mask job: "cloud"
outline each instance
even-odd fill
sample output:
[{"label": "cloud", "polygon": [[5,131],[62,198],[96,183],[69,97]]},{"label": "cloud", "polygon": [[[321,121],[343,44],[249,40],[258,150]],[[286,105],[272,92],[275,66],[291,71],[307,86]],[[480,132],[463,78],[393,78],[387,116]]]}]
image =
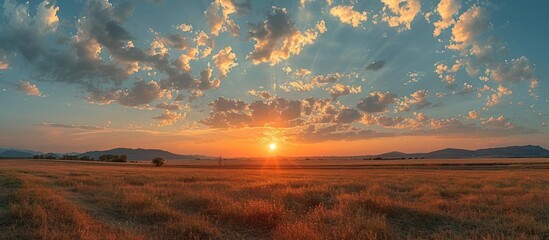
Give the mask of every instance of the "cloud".
[{"label": "cloud", "polygon": [[302,68],[298,69],[300,70],[295,71],[295,75],[298,77],[303,77],[308,75],[312,75],[310,74],[312,73],[310,69]]},{"label": "cloud", "polygon": [[163,102],[156,105],[157,108],[169,110],[174,111],[182,110],[182,106],[176,103],[171,103]]},{"label": "cloud", "polygon": [[496,105],[500,103],[501,102],[501,98],[506,95],[511,95],[512,93],[512,91],[510,89],[506,88],[502,85],[499,85],[497,89],[497,92],[488,97],[487,100],[486,107],[491,107]]},{"label": "cloud", "polygon": [[367,113],[377,113],[384,112],[388,111],[389,104],[395,103],[396,99],[396,95],[392,94],[388,92],[384,93],[377,91],[375,92],[371,92],[367,97],[363,98],[357,103],[356,107],[360,110]]},{"label": "cloud", "polygon": [[261,91],[252,90],[248,91],[248,93],[254,96],[267,100],[271,99],[275,96],[274,95],[267,91]]},{"label": "cloud", "polygon": [[8,61],[6,56],[0,52],[0,70],[6,70],[8,69],[10,65]]},{"label": "cloud", "polygon": [[336,115],[335,122],[340,123],[351,123],[359,121],[362,117],[362,115],[358,110],[354,109],[343,109]]},{"label": "cloud", "polygon": [[229,31],[235,36],[239,35],[240,26],[235,23],[229,16],[235,13],[246,11],[251,9],[251,0],[244,1],[224,0],[214,0],[205,12],[205,16],[211,29],[211,34],[214,36],[218,36],[222,32]]},{"label": "cloud", "polygon": [[117,100],[121,104],[125,106],[136,106],[140,105],[147,104],[157,99],[162,96],[162,91],[158,83],[154,81],[148,81],[150,82],[142,81],[138,81],[134,83],[131,89],[121,91],[119,96]]},{"label": "cloud", "polygon": [[348,124],[342,124],[324,123],[322,124],[312,124],[305,126],[301,128],[295,133],[288,134],[290,135],[288,136],[296,141],[303,142],[308,142],[312,143],[330,141],[339,141],[343,140],[348,141],[363,139],[367,139],[383,137],[387,137],[393,135],[390,133],[386,133],[378,132],[371,130],[358,128]]},{"label": "cloud", "polygon": [[437,6],[436,13],[437,11],[441,18],[438,22],[434,22],[435,29],[433,34],[434,36],[438,36],[441,34],[442,30],[446,29],[451,26],[455,23],[453,16],[458,13],[458,12],[461,7],[461,0],[441,0]]},{"label": "cloud", "polygon": [[441,79],[448,87],[452,88],[455,87],[456,83],[455,73],[461,68],[461,66],[460,62],[456,62],[455,64],[451,66],[451,67],[442,63],[436,63],[435,66],[435,73],[437,73],[440,80]]},{"label": "cloud", "polygon": [[336,17],[343,23],[349,24],[350,25],[354,27],[356,27],[360,26],[362,22],[368,20],[366,12],[359,12],[354,10],[354,6],[345,6],[341,5],[339,6],[335,6],[330,9],[330,14],[335,17]]},{"label": "cloud", "polygon": [[36,85],[29,82],[28,81],[20,80],[16,85],[16,89],[25,93],[30,96],[46,97],[44,96],[40,90]]},{"label": "cloud", "polygon": [[212,111],[217,112],[240,112],[245,110],[248,108],[248,104],[241,100],[232,99],[228,99],[224,97],[219,97],[213,101],[208,104],[212,110]]},{"label": "cloud", "polygon": [[181,113],[177,112],[173,112],[168,110],[165,110],[163,114],[153,117],[153,119],[157,120],[157,126],[167,126],[175,124],[178,121],[184,118]]},{"label": "cloud", "polygon": [[458,50],[464,50],[468,47],[475,43],[477,38],[488,30],[490,26],[489,20],[486,11],[482,8],[476,5],[474,5],[461,15],[456,23],[452,29],[452,44],[448,46],[449,49]]},{"label": "cloud", "polygon": [[398,102],[398,110],[401,111],[410,111],[413,106],[415,110],[419,110],[425,107],[432,105],[433,104],[426,99],[429,95],[429,91],[425,90],[419,90],[409,95],[404,97],[399,101]]},{"label": "cloud", "polygon": [[411,29],[411,23],[414,19],[421,9],[421,5],[419,0],[381,0],[384,4],[382,15],[382,20],[388,23],[390,27],[397,27],[401,30],[407,30]]},{"label": "cloud", "polygon": [[475,110],[471,110],[473,111],[469,111],[468,114],[468,118],[471,119],[475,120],[478,119],[479,115],[479,112]]},{"label": "cloud", "polygon": [[[4,12],[9,24],[0,29],[0,53],[19,54],[27,61],[38,81],[55,81],[70,84],[75,84],[88,91],[88,100],[93,103],[106,104],[117,102],[126,106],[135,106],[149,103],[159,97],[158,93],[170,90],[185,90],[193,97],[202,96],[206,90],[219,87],[219,79],[208,80],[208,70],[202,71],[198,79],[191,75],[189,62],[198,58],[198,48],[203,49],[202,56],[208,56],[215,42],[205,34],[199,33],[195,41],[198,47],[190,49],[186,37],[175,34],[163,36],[158,33],[150,43],[150,49],[142,50],[134,45],[132,35],[124,26],[126,19],[133,13],[134,7],[130,2],[122,2],[115,4],[102,0],[92,0],[85,3],[81,16],[74,22],[75,33],[65,32],[57,34],[58,41],[50,41],[55,32],[58,19],[54,16],[59,9],[53,4],[39,5],[35,16],[30,16],[27,4],[21,5],[8,1],[4,5]],[[158,86],[149,85],[150,96],[143,92],[137,93],[143,85],[141,78],[128,83],[137,88],[130,90],[123,88],[125,82],[129,80],[131,75],[145,69],[159,75]],[[170,60],[170,49],[188,51],[175,61]]]},{"label": "cloud", "polygon": [[89,130],[104,130],[104,128],[102,127],[97,126],[81,125],[68,124],[52,123],[42,123],[37,126],[47,127],[62,128],[76,129]]},{"label": "cloud", "polygon": [[183,23],[183,24],[178,25],[177,28],[178,29],[182,31],[183,32],[188,32],[192,31],[193,27],[192,25]]},{"label": "cloud", "polygon": [[247,55],[247,59],[251,59],[254,64],[267,63],[271,65],[275,65],[283,60],[287,59],[292,55],[296,55],[300,53],[303,47],[314,43],[319,33],[325,30],[322,26],[326,26],[320,21],[314,29],[310,29],[304,32],[298,31],[295,27],[294,23],[290,20],[286,9],[273,8],[272,12],[268,14],[263,22],[256,24],[251,24],[248,34],[248,39],[252,40],[255,42],[253,51]]},{"label": "cloud", "polygon": [[377,71],[382,69],[385,65],[385,61],[375,61],[365,66],[365,70],[368,71]]},{"label": "cloud", "polygon": [[504,63],[498,64],[494,66],[487,69],[489,76],[495,81],[500,83],[517,82],[527,81],[530,82],[537,82],[538,80],[537,76],[534,75],[534,69],[531,65],[529,61],[526,57],[523,56],[516,59],[512,59],[511,61],[505,61]]},{"label": "cloud", "polygon": [[312,123],[348,123],[358,121],[363,117],[356,109],[350,109],[340,105],[333,105],[329,99],[323,99],[309,98],[301,100],[289,100],[279,97],[254,101],[249,104],[241,100],[220,97],[209,104],[211,110],[209,116],[200,122],[207,126],[217,128],[258,127],[270,126],[271,127],[282,127],[289,128],[301,126]]},{"label": "cloud", "polygon": [[[337,73],[331,73],[324,75],[318,75],[313,77],[309,77],[306,81],[299,80],[287,82],[287,83],[279,86],[286,92],[291,92],[292,89],[301,92],[307,92],[313,89],[313,88],[335,83],[339,81],[344,75]],[[295,71],[295,75],[299,78],[312,75],[310,69],[299,69],[301,70]],[[354,87],[356,91],[359,87]]]},{"label": "cloud", "polygon": [[346,96],[352,94],[361,93],[362,91],[361,86],[354,86],[344,85],[338,83],[331,87],[332,88],[327,88],[326,90],[330,95],[334,101],[338,99],[341,96]]},{"label": "cloud", "polygon": [[220,72],[222,77],[226,77],[228,73],[229,73],[231,68],[238,66],[238,63],[235,62],[236,58],[236,53],[232,52],[232,48],[229,46],[220,51],[212,57],[213,60],[215,65]]},{"label": "cloud", "polygon": [[515,127],[510,122],[506,120],[504,116],[501,115],[497,118],[491,117],[485,121],[482,122],[482,125],[489,127],[500,128],[510,128]]}]

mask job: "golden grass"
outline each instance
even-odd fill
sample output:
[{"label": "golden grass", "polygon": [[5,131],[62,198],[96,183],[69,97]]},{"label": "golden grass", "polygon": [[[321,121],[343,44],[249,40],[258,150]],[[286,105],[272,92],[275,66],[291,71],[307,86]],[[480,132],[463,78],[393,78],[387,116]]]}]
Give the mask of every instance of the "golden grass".
[{"label": "golden grass", "polygon": [[528,168],[492,170],[388,169],[301,169],[271,170],[251,169],[217,169],[161,168],[121,165],[86,164],[23,160],[0,162],[0,239],[549,239],[549,170]]}]

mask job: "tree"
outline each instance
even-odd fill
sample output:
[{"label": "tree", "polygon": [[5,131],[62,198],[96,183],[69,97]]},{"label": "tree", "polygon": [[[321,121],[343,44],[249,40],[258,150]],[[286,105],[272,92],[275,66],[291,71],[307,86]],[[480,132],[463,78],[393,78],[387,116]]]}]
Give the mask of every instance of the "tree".
[{"label": "tree", "polygon": [[160,157],[156,157],[152,159],[152,163],[156,165],[157,167],[161,167],[164,163],[166,161],[162,158]]}]

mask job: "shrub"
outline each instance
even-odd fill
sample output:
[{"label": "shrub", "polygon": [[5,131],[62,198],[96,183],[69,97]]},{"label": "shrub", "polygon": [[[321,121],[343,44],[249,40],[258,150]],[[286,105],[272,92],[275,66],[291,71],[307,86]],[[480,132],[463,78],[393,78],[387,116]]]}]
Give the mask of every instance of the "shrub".
[{"label": "shrub", "polygon": [[152,159],[152,163],[158,167],[162,167],[160,166],[164,165],[165,160],[164,159],[160,157],[157,157]]}]

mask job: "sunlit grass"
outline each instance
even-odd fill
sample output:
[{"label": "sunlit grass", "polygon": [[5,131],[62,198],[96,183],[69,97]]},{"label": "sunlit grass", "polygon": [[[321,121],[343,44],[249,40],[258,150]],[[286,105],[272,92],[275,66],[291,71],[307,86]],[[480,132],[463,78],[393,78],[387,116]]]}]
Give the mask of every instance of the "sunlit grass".
[{"label": "sunlit grass", "polygon": [[0,239],[240,239],[245,238],[280,239],[403,239],[407,238],[436,239],[547,239],[549,231],[549,171],[541,169],[491,170],[469,170],[465,171],[396,169],[324,170],[204,169],[137,167],[118,165],[68,164],[64,163],[11,161],[0,163]]}]

